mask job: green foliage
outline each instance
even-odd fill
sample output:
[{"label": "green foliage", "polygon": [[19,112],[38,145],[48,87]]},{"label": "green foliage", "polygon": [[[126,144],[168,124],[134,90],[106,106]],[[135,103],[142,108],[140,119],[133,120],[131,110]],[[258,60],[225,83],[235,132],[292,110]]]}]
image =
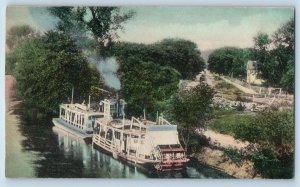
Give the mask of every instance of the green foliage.
[{"label": "green foliage", "polygon": [[170,109],[170,113],[173,119],[179,123],[181,128],[187,131],[193,131],[199,128],[202,129],[206,128],[207,122],[211,115],[212,110],[211,106],[214,93],[214,90],[204,83],[200,83],[199,85],[189,90],[183,91],[173,97],[172,105]]},{"label": "green foliage", "polygon": [[203,70],[205,65],[204,60],[201,56],[201,52],[197,49],[197,45],[195,43],[188,40],[180,39],[165,39],[160,42],[159,42],[153,45],[155,46],[156,45],[159,51],[163,51],[161,52],[163,53],[155,58],[162,58],[159,63],[164,64],[173,67],[181,73],[183,79],[193,79],[197,74]]},{"label": "green foliage", "polygon": [[[248,124],[249,122],[253,117],[254,116],[240,114],[240,112],[235,112],[229,111],[225,113],[223,112],[218,112],[217,117],[216,115],[214,119],[212,119],[209,125],[210,128],[214,130],[223,134],[230,134],[234,136],[240,129],[237,128],[242,127]],[[246,133],[245,131],[242,132]]]},{"label": "green foliage", "polygon": [[126,111],[129,116],[137,116],[142,115],[143,110],[145,107],[148,117],[155,118],[157,110],[161,112],[165,110],[165,102],[170,96],[176,92],[179,79],[180,75],[175,69],[167,66],[162,66],[156,63],[150,61],[146,62],[133,58],[131,58],[125,62],[121,63],[122,74],[121,81],[123,95],[127,103],[127,111]]},{"label": "green foliage", "polygon": [[14,56],[16,67],[14,72],[18,85],[18,90],[24,101],[27,106],[41,110],[47,113],[51,113],[58,110],[59,104],[70,99],[72,86],[75,90],[74,99],[81,101],[87,97],[89,92],[93,77],[94,75],[99,81],[99,75],[97,75],[90,69],[86,60],[77,49],[77,48],[73,40],[65,35],[49,31],[44,36],[36,37],[23,43],[13,51],[12,56]]},{"label": "green foliage", "polygon": [[254,38],[254,41],[256,49],[262,50],[263,51],[267,51],[268,46],[271,42],[271,40],[268,35],[269,34],[259,32]]},{"label": "green foliage", "polygon": [[11,50],[22,43],[24,41],[32,37],[33,37],[34,34],[36,34],[32,28],[30,26],[26,25],[22,25],[20,26],[15,26],[9,29],[7,33],[6,40],[6,44],[10,50]]},{"label": "green foliage", "polygon": [[196,48],[198,47],[194,43],[186,40],[176,39],[168,39],[149,45],[144,44],[128,43],[120,43],[114,47],[114,52],[120,65],[119,73],[121,80],[122,90],[123,96],[127,102],[127,114],[132,115],[141,115],[144,107],[149,118],[155,118],[157,111],[162,112],[166,109],[168,100],[177,90],[178,83],[180,79],[195,75],[204,69],[204,60],[200,57],[200,53]]},{"label": "green foliage", "polygon": [[258,67],[261,72],[261,76],[266,80],[269,86],[279,86],[293,93],[294,91],[294,82],[295,50],[295,41],[294,36],[295,28],[295,24],[293,18],[283,25],[275,32],[271,39],[267,34],[259,33],[254,39],[255,44],[254,49],[254,59],[258,61],[259,65]]},{"label": "green foliage", "polygon": [[234,86],[233,85],[226,82],[221,79],[222,80],[215,85],[215,89],[218,90],[218,93],[222,94],[223,97],[229,100],[239,101],[243,101],[245,99],[242,96],[242,92]]},{"label": "green foliage", "polygon": [[168,117],[173,120],[178,124],[178,128],[180,132],[182,141],[183,141],[185,146],[189,145],[190,137],[194,134],[196,130],[202,130],[206,128],[208,120],[210,119],[212,111],[211,104],[212,106],[212,99],[214,95],[214,90],[206,84],[201,82],[199,85],[189,90],[183,91],[175,95],[171,98],[170,103],[168,110]]},{"label": "green foliage", "polygon": [[236,150],[234,149],[225,149],[224,152],[225,155],[232,160],[232,162],[238,165],[241,165],[241,163],[243,159],[242,155]]},{"label": "green foliage", "polygon": [[121,43],[114,47],[114,52],[120,61],[127,61],[131,58],[138,59],[145,62],[149,61],[154,62],[162,66],[168,66],[173,68],[180,72],[182,79],[191,79],[204,69],[205,64],[203,58],[201,58],[201,52],[197,49],[197,45],[189,40],[179,39],[165,39],[161,41],[153,44],[148,45],[144,44],[128,43]]},{"label": "green foliage", "polygon": [[215,73],[233,76],[234,77],[245,77],[246,75],[246,64],[249,59],[251,56],[251,51],[247,49],[244,50],[242,49],[231,47],[225,47],[217,49],[210,54],[208,60],[208,69]]},{"label": "green foliage", "polygon": [[294,138],[294,124],[293,113],[290,111],[285,111],[281,112],[275,111],[267,111],[262,113],[257,116],[249,123],[244,124],[244,126],[239,125],[239,126],[235,134],[237,138],[248,141],[254,143],[266,144],[271,145],[276,147],[285,145],[286,144],[293,144]]},{"label": "green foliage", "polygon": [[293,143],[294,137],[294,130],[293,113],[285,111],[281,112],[277,111],[266,111],[256,116],[252,115],[241,115],[238,113],[229,114],[225,115],[217,115],[211,122],[209,127],[221,133],[230,134],[234,135],[236,139],[237,138],[244,141],[248,141],[252,143],[259,143],[261,144],[266,143],[269,145],[277,146],[281,146],[285,144],[289,144]]},{"label": "green foliage", "polygon": [[[79,43],[76,43],[82,48],[89,47],[89,50],[95,50],[96,54],[100,56],[109,56],[110,50],[114,42],[118,37],[118,31],[123,29],[123,23],[132,18],[135,12],[130,11],[126,12],[122,11],[117,7],[52,7],[48,8],[49,12],[60,20],[57,26],[57,29],[64,32],[74,38],[76,38]],[[87,39],[91,36],[93,37],[93,41]],[[90,42],[90,45],[85,45]]]},{"label": "green foliage", "polygon": [[[9,52],[10,51],[14,50],[14,48],[20,45],[24,42],[37,35],[30,26],[26,25],[21,25],[23,26],[15,26],[9,29],[7,33],[6,42]],[[15,56],[8,52],[6,55],[5,73],[8,74],[12,74],[15,67],[15,60],[16,62]]]},{"label": "green foliage", "polygon": [[211,121],[210,128],[211,128],[221,133],[230,134],[234,136],[234,137],[243,141],[248,141],[257,147],[250,157],[250,158],[254,163],[255,170],[264,177],[271,178],[290,178],[293,176],[294,160],[294,130],[293,111],[266,111],[256,116],[250,115],[246,116],[229,113],[230,114],[222,115],[219,111],[217,118]]},{"label": "green foliage", "polygon": [[292,150],[288,153],[280,154],[269,148],[263,148],[263,149],[256,153],[251,156],[251,159],[254,163],[254,167],[257,172],[261,173],[262,176],[267,178],[280,179],[280,178],[287,179],[293,178],[294,172],[294,151]]},{"label": "green foliage", "polygon": [[190,133],[190,138],[189,142],[187,146],[187,152],[190,153],[195,153],[200,152],[203,147],[205,146],[209,146],[209,142],[205,136],[204,135],[200,135],[196,133]]}]

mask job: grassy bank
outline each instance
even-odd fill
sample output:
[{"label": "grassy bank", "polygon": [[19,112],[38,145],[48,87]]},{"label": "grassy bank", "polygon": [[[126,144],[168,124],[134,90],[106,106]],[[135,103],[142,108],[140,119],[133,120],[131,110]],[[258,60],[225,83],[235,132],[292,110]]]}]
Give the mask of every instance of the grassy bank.
[{"label": "grassy bank", "polygon": [[231,111],[215,111],[214,117],[210,122],[210,129],[224,134],[228,134],[239,140],[248,141],[251,145],[246,149],[247,154],[241,157],[235,150],[225,150],[225,155],[234,161],[241,162],[241,159],[250,159],[254,164],[255,172],[261,174],[262,177],[267,178],[292,178],[294,174],[294,118],[293,111],[263,111],[265,112],[255,114]]},{"label": "grassy bank", "polygon": [[236,135],[236,132],[240,130],[240,127],[245,126],[251,120],[254,118],[253,114],[249,113],[237,112],[238,111],[229,110],[226,110],[222,111],[216,111],[214,115],[214,117],[210,122],[209,128],[220,133],[224,134],[228,134],[234,136]]}]

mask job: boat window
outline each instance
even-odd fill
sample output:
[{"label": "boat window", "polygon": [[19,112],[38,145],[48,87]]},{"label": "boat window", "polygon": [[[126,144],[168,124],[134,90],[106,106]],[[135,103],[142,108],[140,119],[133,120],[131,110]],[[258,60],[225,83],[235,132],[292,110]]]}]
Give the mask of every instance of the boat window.
[{"label": "boat window", "polygon": [[61,108],[61,115],[65,115],[65,109],[63,108]]},{"label": "boat window", "polygon": [[116,139],[120,139],[120,132],[115,132],[115,137]]}]

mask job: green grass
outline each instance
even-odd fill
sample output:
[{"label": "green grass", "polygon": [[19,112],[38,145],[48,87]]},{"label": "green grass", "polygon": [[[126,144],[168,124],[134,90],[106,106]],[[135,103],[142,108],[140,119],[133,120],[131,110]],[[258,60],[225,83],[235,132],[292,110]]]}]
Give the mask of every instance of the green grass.
[{"label": "green grass", "polygon": [[216,90],[217,89],[225,90],[236,89],[233,85],[230,84],[225,82],[226,81],[222,81],[218,83],[215,85]]},{"label": "green grass", "polygon": [[236,100],[238,98],[242,97],[242,91],[241,91],[237,88],[231,84],[227,83],[224,81],[220,81],[215,85],[215,89],[225,98],[231,100]]},{"label": "green grass", "polygon": [[244,114],[240,112],[230,111],[216,111],[214,117],[210,122],[209,128],[220,133],[224,134],[228,134],[234,136],[237,131],[238,131],[240,126],[249,122],[250,119],[253,118],[253,115]]}]

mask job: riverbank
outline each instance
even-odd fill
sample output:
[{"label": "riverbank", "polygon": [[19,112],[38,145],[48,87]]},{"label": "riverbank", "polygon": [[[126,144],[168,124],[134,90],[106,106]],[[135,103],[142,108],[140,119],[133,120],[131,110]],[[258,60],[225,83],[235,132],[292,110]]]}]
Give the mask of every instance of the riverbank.
[{"label": "riverbank", "polygon": [[241,162],[235,162],[224,153],[224,149],[231,149],[239,151],[243,150],[243,149],[250,144],[247,142],[242,142],[233,138],[232,136],[228,135],[221,134],[212,130],[208,130],[203,133],[209,139],[209,146],[203,147],[201,151],[193,155],[195,159],[197,159],[200,164],[208,166],[216,169],[236,178],[245,179],[253,179],[251,178],[259,179],[262,177],[255,174],[253,161],[247,160],[241,160]]},{"label": "riverbank", "polygon": [[20,101],[14,100],[14,89],[13,91],[15,81],[14,77],[10,75],[5,75],[5,94],[6,104],[5,127],[5,142],[6,146],[5,153],[5,173],[6,177],[11,178],[17,178],[21,177],[23,178],[30,177],[34,177],[34,169],[32,163],[35,157],[34,153],[24,152],[22,146],[22,142],[27,138],[22,135],[20,131],[19,126],[21,124],[20,120],[20,116],[15,112],[20,105]]}]

